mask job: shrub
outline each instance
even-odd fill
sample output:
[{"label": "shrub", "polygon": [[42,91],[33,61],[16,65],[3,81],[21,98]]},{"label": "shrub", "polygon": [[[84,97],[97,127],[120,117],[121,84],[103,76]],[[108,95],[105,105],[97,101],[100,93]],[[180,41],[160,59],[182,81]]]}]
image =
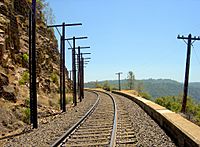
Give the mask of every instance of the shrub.
[{"label": "shrub", "polygon": [[24,122],[28,124],[30,124],[30,108],[28,108],[24,109],[24,110],[23,114],[24,112],[23,122]]},{"label": "shrub", "polygon": [[181,109],[181,105],[179,97],[173,96],[167,96],[165,97],[161,97],[156,99],[155,101],[156,103],[165,107],[170,110],[177,112],[179,112]]},{"label": "shrub", "polygon": [[111,89],[111,87],[108,81],[105,81],[103,85],[103,89],[107,91],[110,91]]},{"label": "shrub", "polygon": [[28,99],[25,99],[25,106],[28,107],[30,106],[30,98],[26,98]]},{"label": "shrub", "polygon": [[150,100],[151,99],[151,95],[150,94],[145,92],[142,92],[138,94],[140,95],[140,96],[146,99]]},{"label": "shrub", "polygon": [[19,84],[22,85],[26,84],[29,80],[29,75],[28,71],[25,71],[22,75],[21,79],[19,80]]},{"label": "shrub", "polygon": [[28,62],[29,61],[29,57],[25,52],[25,55],[24,53],[22,57],[23,61]]},{"label": "shrub", "polygon": [[51,81],[56,84],[58,84],[58,77],[56,73],[52,73],[51,76]]},{"label": "shrub", "polygon": [[67,97],[66,95],[66,104],[68,104],[72,103],[73,99],[73,96],[72,95],[68,95]]}]

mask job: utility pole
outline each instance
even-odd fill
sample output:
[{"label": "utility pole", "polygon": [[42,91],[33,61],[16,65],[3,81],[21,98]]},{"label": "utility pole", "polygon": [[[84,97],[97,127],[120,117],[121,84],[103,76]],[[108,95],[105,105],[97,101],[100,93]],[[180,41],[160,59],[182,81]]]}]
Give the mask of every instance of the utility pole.
[{"label": "utility pole", "polygon": [[78,92],[80,103],[82,101],[81,92],[81,70],[80,72],[81,68],[80,53],[80,46],[78,46],[78,51],[77,58],[78,62],[77,60],[78,64]]},{"label": "utility pole", "polygon": [[63,40],[63,36],[60,36],[60,109],[63,110],[63,42],[62,44]]},{"label": "utility pole", "polygon": [[184,87],[184,91],[182,103],[182,107],[181,112],[184,113],[186,112],[187,96],[188,92],[188,88],[189,74],[190,62],[191,50],[191,46],[196,40],[200,40],[200,37],[198,37],[198,38],[194,36],[193,38],[191,34],[189,34],[188,37],[181,36],[181,37],[178,35],[177,39],[181,39],[185,40],[183,41],[188,40],[188,42],[186,42],[187,46],[187,52],[186,65],[185,76]]},{"label": "utility pole", "polygon": [[[75,49],[77,49],[76,46],[76,42],[74,42],[78,39],[87,39],[87,37],[75,37],[71,38],[68,38],[64,40],[73,40],[72,56],[72,69],[73,83],[73,102],[75,107],[77,104],[77,97],[76,94],[77,96],[76,89],[76,53]],[[71,49],[70,47],[69,49]]]},{"label": "utility pole", "polygon": [[[92,53],[81,53],[80,58],[80,90],[79,88],[80,92],[80,95],[83,100],[84,98],[84,64],[88,64],[89,61],[84,59],[92,59],[90,58],[83,58],[83,55],[90,54]],[[89,46],[88,48],[90,48]]]},{"label": "utility pole", "polygon": [[80,71],[81,77],[81,83],[80,94],[82,98],[83,100],[84,98],[84,78],[83,74],[84,70],[83,67],[84,69],[84,62],[83,64],[84,61],[82,53],[81,52],[80,61],[81,67]]},{"label": "utility pole", "polygon": [[62,48],[63,52],[62,57],[62,63],[63,61],[62,66],[63,80],[62,78],[63,82],[61,83],[63,83],[62,87],[63,85],[63,95],[62,104],[62,108],[63,112],[66,112],[66,99],[65,84],[65,24],[63,21],[62,28]]},{"label": "utility pole", "polygon": [[33,90],[32,85],[32,12],[30,9],[29,16],[29,81],[30,79],[29,83],[30,82],[29,86],[30,85],[29,89],[30,91],[30,95],[29,93],[30,97],[30,112],[31,110],[30,120],[31,124],[33,122],[32,109],[33,109],[32,100],[32,88]]},{"label": "utility pole", "polygon": [[[60,25],[53,25],[47,26],[48,28],[55,27],[57,30],[61,38],[60,49],[61,49],[60,54],[60,106],[62,111],[65,112],[66,112],[66,106],[65,108],[66,102],[65,85],[65,39],[66,41],[65,36],[65,27],[73,26],[77,26],[82,25],[81,23],[67,24],[65,24],[64,22]],[[62,34],[58,31],[58,27],[62,27]]]},{"label": "utility pole", "polygon": [[123,72],[119,72],[115,74],[118,75],[118,79],[119,87],[119,91],[121,91],[121,90],[120,77],[120,76],[122,73]]},{"label": "utility pole", "polygon": [[37,79],[36,72],[36,0],[32,0],[32,13],[30,12],[29,25],[29,53],[30,57],[29,61],[30,61],[29,65],[30,73],[30,110],[31,120],[31,124],[33,124],[33,128],[37,128],[38,127],[37,112],[37,94],[36,77]]}]

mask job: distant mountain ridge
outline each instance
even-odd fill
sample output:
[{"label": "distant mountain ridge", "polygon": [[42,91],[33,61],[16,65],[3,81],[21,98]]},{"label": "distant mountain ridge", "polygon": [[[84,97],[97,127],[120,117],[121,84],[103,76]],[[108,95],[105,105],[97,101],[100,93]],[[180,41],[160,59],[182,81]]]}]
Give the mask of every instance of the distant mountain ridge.
[{"label": "distant mountain ridge", "polygon": [[[135,83],[135,89],[137,89],[137,87],[138,83],[142,83],[144,92],[148,92],[153,98],[155,98],[163,96],[171,96],[178,95],[183,93],[183,83],[178,82],[174,80],[168,79],[147,79],[143,80],[136,80]],[[200,82],[192,82],[190,83],[189,84],[189,91],[188,95],[199,101],[200,101]],[[118,88],[118,80],[108,80],[108,83],[114,88]],[[95,83],[97,82],[87,82],[89,83],[85,83],[85,87],[91,88],[95,87]],[[121,80],[121,83],[122,89],[127,89],[127,81],[125,80]],[[99,81],[98,84],[102,85],[105,81]]]}]

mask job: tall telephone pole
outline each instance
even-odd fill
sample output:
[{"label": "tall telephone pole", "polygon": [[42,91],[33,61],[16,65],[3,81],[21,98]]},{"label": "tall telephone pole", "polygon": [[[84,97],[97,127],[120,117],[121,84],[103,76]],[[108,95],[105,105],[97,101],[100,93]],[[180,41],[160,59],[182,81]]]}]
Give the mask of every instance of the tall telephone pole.
[{"label": "tall telephone pole", "polygon": [[[65,27],[76,26],[82,25],[81,23],[65,24],[64,22],[60,25],[50,25],[46,27],[50,28],[54,28],[54,26],[57,30],[61,38],[60,47],[61,52],[60,55],[60,106],[62,111],[65,112],[66,112],[66,102],[65,98],[66,100],[65,89],[65,39],[66,41],[65,36]],[[58,27],[62,27],[62,34],[59,32]]]},{"label": "tall telephone pole", "polygon": [[198,37],[198,38],[194,36],[193,38],[191,34],[189,34],[188,37],[181,36],[181,38],[178,34],[177,40],[178,39],[188,40],[187,45],[187,52],[186,65],[185,76],[184,87],[184,91],[182,103],[182,107],[181,112],[184,113],[186,112],[187,96],[188,92],[188,88],[189,74],[190,63],[191,49],[192,42],[193,43],[195,42],[193,41],[200,40],[200,37]]},{"label": "tall telephone pole", "polygon": [[72,40],[73,40],[73,48],[68,48],[71,49],[72,49],[72,69],[73,83],[73,102],[75,107],[77,104],[77,96],[76,89],[77,91],[76,86],[76,55],[75,57],[76,53],[75,49],[79,49],[77,48],[76,47],[76,43],[75,42],[78,38],[78,40],[83,39],[87,39],[87,37],[75,37],[75,36],[72,38],[68,38],[64,40],[69,40],[67,41]]},{"label": "tall telephone pole", "polygon": [[119,72],[115,74],[118,75],[118,81],[119,87],[119,91],[121,91],[120,76],[122,73],[123,72]]},{"label": "tall telephone pole", "polygon": [[32,0],[32,14],[30,11],[29,26],[29,53],[30,57],[29,61],[30,75],[30,107],[31,123],[33,126],[33,128],[37,128],[38,127],[37,110],[37,94],[36,77],[37,79],[36,70],[36,36],[36,0]]}]

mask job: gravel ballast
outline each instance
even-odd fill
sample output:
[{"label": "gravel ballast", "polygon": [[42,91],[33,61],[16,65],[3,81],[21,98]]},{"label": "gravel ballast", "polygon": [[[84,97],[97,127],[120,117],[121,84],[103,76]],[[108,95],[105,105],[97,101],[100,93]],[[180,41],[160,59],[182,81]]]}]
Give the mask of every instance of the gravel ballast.
[{"label": "gravel ballast", "polygon": [[111,94],[115,97],[117,104],[120,103],[127,111],[129,116],[132,123],[133,129],[134,129],[137,140],[138,141],[136,146],[140,146],[157,147],[174,147],[176,146],[174,142],[171,139],[149,115],[139,106],[134,102],[125,97],[114,94]]},{"label": "gravel ballast", "polygon": [[45,124],[39,124],[38,129],[30,130],[30,132],[26,131],[27,133],[5,140],[6,143],[2,146],[8,147],[12,147],[31,146],[49,146],[55,142],[60,136],[74,124],[90,109],[97,99],[97,96],[93,93],[89,92],[85,92],[85,97],[81,103],[78,103],[76,107],[70,107],[70,109],[67,109],[67,112],[61,114],[49,119]]}]

